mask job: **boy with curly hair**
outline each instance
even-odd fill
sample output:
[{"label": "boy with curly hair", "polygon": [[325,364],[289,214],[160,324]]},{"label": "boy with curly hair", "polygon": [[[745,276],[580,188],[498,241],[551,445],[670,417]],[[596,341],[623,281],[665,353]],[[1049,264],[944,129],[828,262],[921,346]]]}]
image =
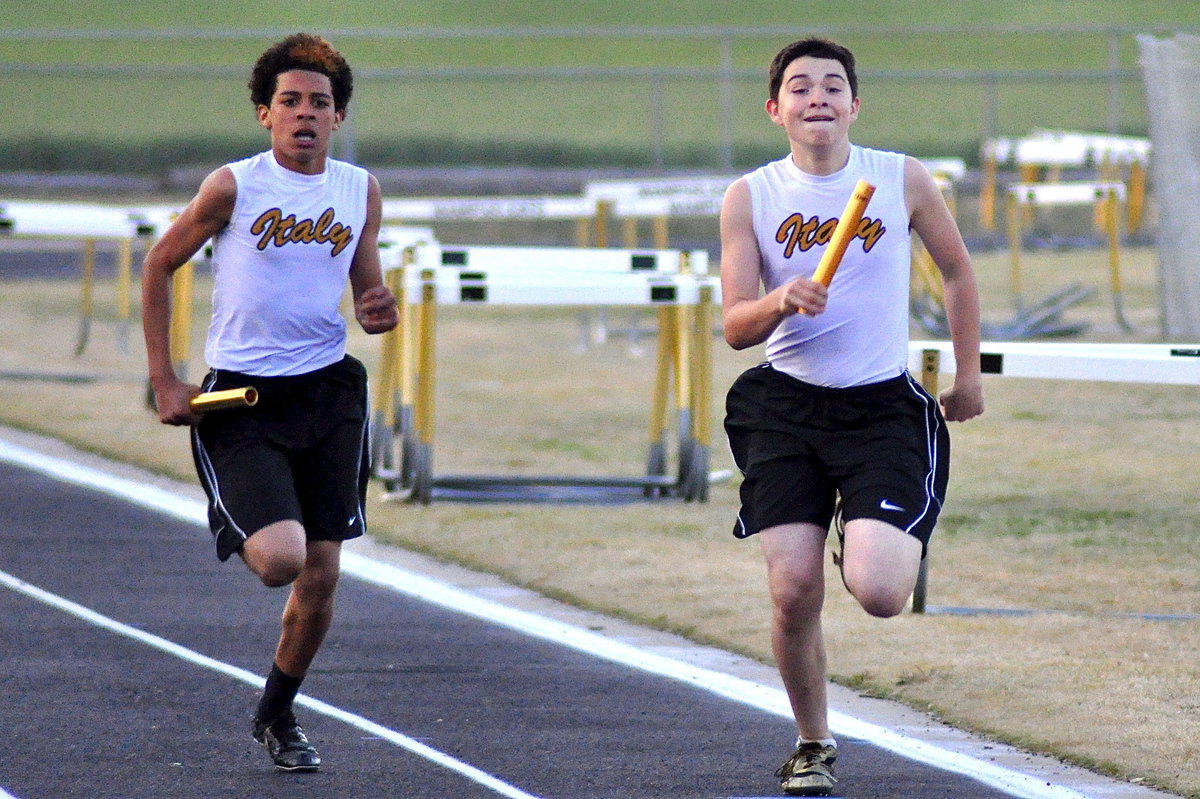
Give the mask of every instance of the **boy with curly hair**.
[{"label": "boy with curly hair", "polygon": [[[331,624],[342,542],[365,533],[364,500],[368,474],[366,370],[346,349],[346,328],[339,305],[348,278],[357,321],[368,334],[384,333],[399,323],[395,298],[382,282],[377,238],[382,214],[378,181],[362,168],[329,158],[331,136],[345,118],[354,82],[347,61],[325,39],[301,32],[268,48],[255,63],[249,84],[258,122],[270,132],[271,149],[212,171],[191,202],[145,257],[142,276],[143,318],[150,381],[160,422],[188,426],[198,474],[209,498],[209,520],[220,561],[236,553],[266,587],[291,586],[272,666],[251,724],[253,738],[265,747],[277,770],[316,771],[322,760],[295,719],[292,702]],[[204,354],[211,369],[200,387],[176,375],[170,357],[170,287],[173,274],[211,239],[213,244],[213,313]],[[200,392],[249,385],[259,390],[256,406],[198,415],[189,403]]]}]

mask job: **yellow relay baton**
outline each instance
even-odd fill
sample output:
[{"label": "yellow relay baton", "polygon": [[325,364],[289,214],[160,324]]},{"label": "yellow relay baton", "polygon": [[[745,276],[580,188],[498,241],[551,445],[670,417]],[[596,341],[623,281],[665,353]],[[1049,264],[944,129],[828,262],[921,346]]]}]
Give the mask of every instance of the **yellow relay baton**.
[{"label": "yellow relay baton", "polygon": [[258,392],[254,387],[243,387],[231,389],[201,393],[190,400],[190,407],[193,412],[200,413],[223,409],[254,406],[258,401],[259,397]]},{"label": "yellow relay baton", "polygon": [[812,280],[825,286],[829,286],[851,240],[857,235],[860,222],[867,206],[875,190],[875,186],[859,179],[833,233],[826,249],[813,275]]}]

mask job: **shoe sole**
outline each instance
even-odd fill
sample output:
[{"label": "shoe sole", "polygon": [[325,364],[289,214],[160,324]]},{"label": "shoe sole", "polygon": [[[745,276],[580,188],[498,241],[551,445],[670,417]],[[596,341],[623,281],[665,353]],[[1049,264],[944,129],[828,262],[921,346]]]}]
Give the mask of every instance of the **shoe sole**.
[{"label": "shoe sole", "polygon": [[[288,766],[277,763],[273,763],[275,770],[288,773],[305,773],[316,772],[320,770],[321,764],[311,765]],[[265,742],[257,737],[252,735],[252,739],[267,752],[270,757],[270,753]]]},{"label": "shoe sole", "polygon": [[276,771],[291,773],[308,773],[317,772],[321,769],[319,765],[313,766],[283,766],[276,763],[275,768]]}]

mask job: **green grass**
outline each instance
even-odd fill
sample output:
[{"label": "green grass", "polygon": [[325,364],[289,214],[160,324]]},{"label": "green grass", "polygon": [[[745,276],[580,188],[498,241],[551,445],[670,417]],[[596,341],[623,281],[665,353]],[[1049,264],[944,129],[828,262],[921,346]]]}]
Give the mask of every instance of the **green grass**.
[{"label": "green grass", "polygon": [[[675,27],[795,25],[794,32],[737,37],[732,48],[733,67],[741,72],[734,91],[734,165],[750,167],[780,152],[783,138],[762,112],[765,65],[781,43],[814,30],[828,31],[856,50],[862,75],[863,113],[853,134],[858,142],[922,155],[976,157],[989,106],[983,87],[971,80],[896,77],[895,71],[1004,69],[1053,70],[1105,69],[1109,60],[1109,36],[1103,31],[1072,33],[996,33],[997,25],[1200,26],[1200,4],[1185,0],[1042,2],[957,2],[793,3],[785,19],[777,2],[628,2],[405,3],[400,12],[363,0],[338,3],[336,17],[325,4],[264,2],[251,6],[228,2],[168,3],[76,2],[68,24],[54,4],[3,1],[0,10],[12,30],[72,29],[253,30],[259,34],[240,37],[105,39],[0,37],[0,65],[128,65],[149,70],[129,77],[10,72],[0,84],[2,169],[49,169],[157,173],[177,164],[217,164],[262,147],[266,138],[255,126],[242,77],[255,57],[280,32],[305,29],[328,33],[358,71],[353,124],[359,160],[370,166],[417,164],[652,165],[654,156],[651,92],[645,80],[630,78],[426,78],[402,80],[372,73],[395,68],[667,67],[699,70],[665,80],[662,152],[667,166],[713,167],[719,163],[719,87],[708,71],[720,63],[714,36],[604,38],[550,37],[434,39],[358,37],[352,30]],[[996,98],[997,133],[1014,136],[1035,127],[1108,129],[1108,86],[1104,81],[1060,82],[1038,79],[1004,82]],[[1135,77],[1121,83],[1117,125],[1123,133],[1145,133],[1141,81]],[[210,78],[156,75],[151,68],[194,65],[232,70]],[[1128,33],[1118,42],[1121,68],[1136,71],[1137,47]],[[930,26],[980,26],[976,32],[902,32]]]}]

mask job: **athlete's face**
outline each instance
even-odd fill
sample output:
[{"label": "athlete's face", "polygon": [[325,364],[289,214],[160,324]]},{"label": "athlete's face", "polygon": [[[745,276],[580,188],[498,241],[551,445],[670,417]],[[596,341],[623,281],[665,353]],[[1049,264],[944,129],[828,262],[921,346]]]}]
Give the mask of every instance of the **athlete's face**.
[{"label": "athlete's face", "polygon": [[813,146],[828,146],[848,139],[848,127],[858,117],[859,99],[853,96],[844,66],[838,60],[803,56],[792,61],[785,70],[777,97],[769,99],[766,104],[767,113],[775,123],[784,128],[792,141]]},{"label": "athlete's face", "polygon": [[269,106],[260,105],[257,110],[259,122],[271,132],[273,150],[280,164],[295,171],[314,174],[323,171],[332,133],[340,125],[342,114],[334,110],[334,100],[330,78],[323,74],[305,70],[291,70],[277,75],[275,90]]}]

